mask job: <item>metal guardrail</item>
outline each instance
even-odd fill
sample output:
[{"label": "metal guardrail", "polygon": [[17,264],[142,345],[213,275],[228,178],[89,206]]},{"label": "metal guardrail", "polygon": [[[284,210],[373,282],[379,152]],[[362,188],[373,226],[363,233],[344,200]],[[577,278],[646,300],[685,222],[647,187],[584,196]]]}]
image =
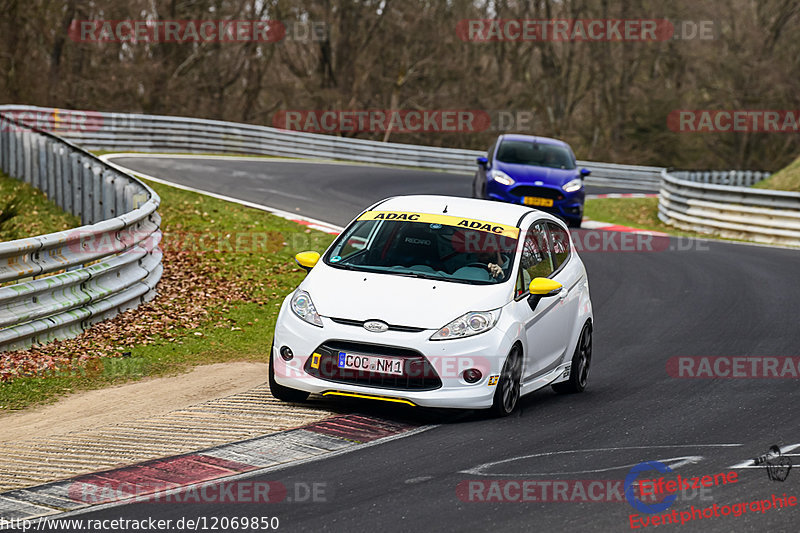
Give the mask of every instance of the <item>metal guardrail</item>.
[{"label": "metal guardrail", "polygon": [[704,183],[722,185],[749,187],[760,181],[769,177],[771,173],[767,172],[746,170],[736,170],[724,171],[712,170],[702,171],[696,170],[686,171],[670,170],[668,171],[674,176],[678,176],[682,179],[698,183]]},{"label": "metal guardrail", "polygon": [[0,243],[0,351],[22,348],[76,335],[91,325],[153,298],[162,272],[160,242],[159,196],[141,181],[112,167],[79,147],[43,130],[29,126],[11,116],[20,106],[0,106],[0,168],[6,174],[38,188],[64,210],[81,218],[82,226],[76,229]]},{"label": "metal guardrail", "polygon": [[[486,154],[482,151],[382,142],[301,132],[262,126],[193,118],[135,114],[72,111],[26,106],[12,106],[20,119],[36,120],[44,114],[59,115],[58,123],[76,126],[55,130],[63,137],[71,140],[89,150],[267,155],[300,158],[328,159],[474,173],[477,167],[476,158]],[[658,190],[662,168],[583,161],[577,163],[591,170],[592,174],[587,179],[588,184],[622,186],[635,189]]]},{"label": "metal guardrail", "polygon": [[[658,217],[664,222],[681,229],[713,234],[728,238],[741,239],[770,244],[780,244],[800,246],[800,193],[717,184],[697,180],[698,175],[711,174],[704,172],[674,171],[663,170],[659,197]],[[733,171],[717,173],[717,181],[754,179],[754,173]]]}]

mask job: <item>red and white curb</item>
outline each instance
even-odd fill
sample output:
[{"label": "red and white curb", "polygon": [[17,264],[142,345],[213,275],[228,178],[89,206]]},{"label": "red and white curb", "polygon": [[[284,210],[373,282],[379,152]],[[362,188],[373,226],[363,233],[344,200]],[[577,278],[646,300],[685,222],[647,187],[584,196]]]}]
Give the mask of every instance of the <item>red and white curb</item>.
[{"label": "red and white curb", "polygon": [[653,198],[658,197],[658,193],[609,193],[605,194],[586,195],[585,199],[605,199],[610,198],[614,199],[623,198]]},{"label": "red and white curb", "polygon": [[581,228],[577,232],[581,229],[592,230],[598,230],[628,233],[634,233],[648,235],[668,237],[669,234],[661,232],[649,230],[645,230],[611,223],[595,221],[587,219],[584,219],[581,224]]},{"label": "red and white curb", "polygon": [[[99,505],[108,506],[136,501],[162,501],[169,495],[189,491],[193,487],[209,485],[209,482],[225,482],[264,471],[321,458],[336,453],[341,453],[401,436],[423,431],[434,426],[421,426],[360,415],[343,415],[330,418],[295,429],[186,454],[153,460],[112,470],[94,473],[0,494],[0,522],[31,520],[66,512],[76,511]],[[270,482],[271,494],[266,503],[282,502],[286,495],[279,482]]]}]

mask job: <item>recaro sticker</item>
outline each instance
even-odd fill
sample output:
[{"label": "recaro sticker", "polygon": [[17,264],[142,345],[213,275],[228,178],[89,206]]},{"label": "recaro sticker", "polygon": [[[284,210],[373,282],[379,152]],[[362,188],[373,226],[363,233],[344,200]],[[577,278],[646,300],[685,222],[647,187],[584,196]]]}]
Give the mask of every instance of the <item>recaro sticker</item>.
[{"label": "recaro sticker", "polygon": [[519,228],[502,224],[480,220],[457,217],[448,215],[424,213],[388,211],[368,211],[360,216],[358,220],[378,220],[409,221],[433,224],[441,224],[456,227],[491,233],[516,239],[519,235]]}]

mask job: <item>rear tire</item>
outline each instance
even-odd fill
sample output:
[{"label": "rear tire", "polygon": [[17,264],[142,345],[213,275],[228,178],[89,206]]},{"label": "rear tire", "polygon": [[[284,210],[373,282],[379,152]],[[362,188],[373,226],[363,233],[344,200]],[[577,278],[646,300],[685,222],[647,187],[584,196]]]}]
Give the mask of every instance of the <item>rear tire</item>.
[{"label": "rear tire", "polygon": [[582,329],[571,363],[571,368],[569,380],[552,385],[553,390],[557,393],[576,393],[583,392],[587,386],[589,369],[591,364],[592,350],[592,329],[591,325],[588,321]]},{"label": "rear tire", "polygon": [[269,363],[268,380],[271,393],[276,398],[283,401],[293,403],[300,403],[306,401],[308,398],[310,393],[294,389],[280,385],[275,381],[274,358],[274,344],[271,350]]},{"label": "rear tire", "polygon": [[493,404],[491,409],[493,414],[498,417],[503,417],[511,415],[515,410],[519,402],[521,385],[520,384],[522,369],[522,356],[521,349],[516,345],[509,354],[504,364],[494,396]]}]

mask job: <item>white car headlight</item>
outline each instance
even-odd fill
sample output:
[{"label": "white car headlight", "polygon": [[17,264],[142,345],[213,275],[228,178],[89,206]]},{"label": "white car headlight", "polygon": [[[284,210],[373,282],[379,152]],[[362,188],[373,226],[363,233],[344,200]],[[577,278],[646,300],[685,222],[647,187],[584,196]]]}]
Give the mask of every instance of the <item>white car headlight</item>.
[{"label": "white car headlight", "polygon": [[580,190],[583,186],[583,180],[580,178],[576,178],[571,180],[562,186],[563,190],[569,193],[574,192]]},{"label": "white car headlight", "polygon": [[319,315],[317,312],[309,294],[305,291],[301,290],[297,290],[292,297],[290,304],[292,311],[300,318],[309,323],[319,327],[323,327],[323,324]]},{"label": "white car headlight", "polygon": [[503,185],[508,186],[512,185],[516,182],[504,172],[499,170],[492,170],[490,174],[492,179]]},{"label": "white car headlight", "polygon": [[500,316],[501,309],[494,309],[496,310],[481,312],[469,312],[454,320],[439,330],[430,337],[430,340],[443,340],[468,337],[482,333],[491,329],[497,322]]}]

